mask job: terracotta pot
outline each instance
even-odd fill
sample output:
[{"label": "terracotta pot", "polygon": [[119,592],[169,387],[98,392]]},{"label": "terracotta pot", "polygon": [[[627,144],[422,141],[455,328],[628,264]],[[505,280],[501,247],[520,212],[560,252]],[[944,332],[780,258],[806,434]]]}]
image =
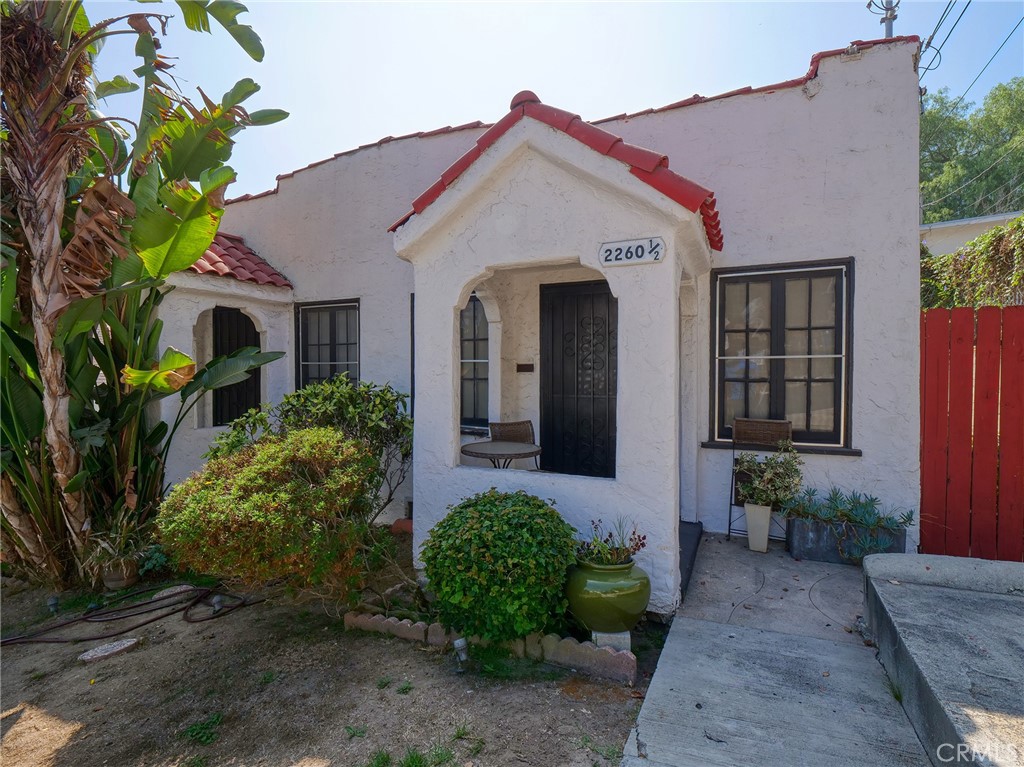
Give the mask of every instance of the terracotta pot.
[{"label": "terracotta pot", "polygon": [[748,503],[744,504],[746,516],[748,547],[751,551],[767,552],[769,532],[771,517],[771,506]]},{"label": "terracotta pot", "polygon": [[112,562],[103,567],[102,580],[105,588],[111,591],[118,591],[134,585],[139,580],[139,566],[137,561],[133,559]]},{"label": "terracotta pot", "polygon": [[566,591],[571,613],[590,631],[617,633],[631,630],[643,615],[647,607],[651,593],[650,580],[646,572],[632,561],[621,565],[600,565],[587,562],[579,564],[570,570]]}]

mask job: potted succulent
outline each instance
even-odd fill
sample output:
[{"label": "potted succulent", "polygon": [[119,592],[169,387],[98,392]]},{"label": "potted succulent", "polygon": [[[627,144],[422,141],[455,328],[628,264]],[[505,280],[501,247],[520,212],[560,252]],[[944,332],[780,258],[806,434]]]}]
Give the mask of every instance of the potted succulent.
[{"label": "potted succulent", "polygon": [[859,564],[866,555],[873,553],[903,553],[906,545],[906,528],[913,523],[913,512],[894,510],[884,513],[878,498],[854,491],[848,493],[833,486],[827,496],[821,497],[815,488],[808,488],[783,504],[782,512],[787,518],[787,547],[794,558],[835,563]]},{"label": "potted succulent", "polygon": [[744,504],[747,526],[748,547],[753,551],[767,552],[769,530],[772,510],[778,510],[799,492],[802,478],[801,467],[804,463],[795,450],[791,441],[780,441],[778,451],[761,460],[755,453],[743,452],[737,458],[735,468],[738,493]]},{"label": "potted succulent", "polygon": [[649,575],[634,562],[633,556],[646,547],[646,536],[640,535],[635,526],[620,519],[607,531],[603,526],[602,520],[591,521],[592,533],[588,539],[578,541],[576,554],[577,564],[570,570],[567,585],[567,597],[571,614],[589,631],[613,633],[626,632],[633,628],[646,611],[651,591]]}]

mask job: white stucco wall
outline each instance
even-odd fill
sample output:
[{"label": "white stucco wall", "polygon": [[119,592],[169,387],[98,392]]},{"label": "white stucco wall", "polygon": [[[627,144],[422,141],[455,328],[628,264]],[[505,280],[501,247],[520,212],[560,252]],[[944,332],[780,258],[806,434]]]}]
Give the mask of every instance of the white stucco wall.
[{"label": "white stucco wall", "polygon": [[[668,612],[678,600],[678,432],[678,286],[682,276],[707,267],[709,249],[698,217],[632,177],[625,165],[602,156],[561,133],[531,120],[523,120],[503,136],[447,193],[395,234],[396,250],[415,265],[417,346],[416,372],[419,407],[415,436],[414,541],[420,543],[452,502],[493,486],[506,491],[522,489],[544,498],[553,498],[569,523],[584,531],[593,519],[631,518],[648,537],[648,547],[638,559],[652,577],[652,610]],[[538,358],[538,296],[540,284],[603,277],[618,300],[618,401],[616,467],[614,479],[475,467],[463,464],[459,457],[457,311],[478,284],[502,307],[503,414],[539,421],[538,375],[521,386],[513,365]],[[600,243],[642,237],[663,237],[668,252],[662,263],[604,269],[599,260]]]},{"label": "white stucco wall", "polygon": [[1021,211],[1015,212],[921,225],[921,240],[933,255],[942,255],[951,253],[993,228],[1004,225],[1013,219],[1022,215]]},{"label": "white stucco wall", "polygon": [[[823,58],[817,77],[805,86],[745,95],[599,124],[630,142],[667,154],[675,171],[716,191],[726,249],[713,255],[709,267],[756,266],[822,259],[854,258],[852,445],[862,456],[806,456],[807,484],[825,486],[830,482],[876,494],[887,504],[917,508],[919,498],[918,349],[918,105],[915,44],[879,44],[855,56]],[[414,279],[412,266],[394,257],[395,243],[385,229],[479,137],[480,128],[386,142],[280,178],[278,192],[228,206],[223,228],[238,234],[293,282],[295,302],[360,298],[362,378],[411,389],[410,293],[417,292],[417,337],[427,350],[452,337],[456,313],[474,286],[515,299],[501,302],[500,398],[491,388],[492,417],[535,417],[540,373],[515,374],[515,362],[531,362],[538,284],[582,277],[560,269],[585,259],[594,238],[625,239],[613,233],[650,225],[650,210],[661,208],[667,229],[674,227],[659,194],[641,203],[628,194],[613,203],[596,181],[585,222],[568,223],[556,214],[566,203],[557,193],[579,188],[575,167],[589,167],[591,151],[571,141],[559,150],[564,162],[537,159],[495,173],[489,199],[502,201],[501,215],[462,202],[458,212],[445,208],[456,189],[448,191],[425,212],[443,222],[420,245],[432,251],[428,268]],[[660,389],[647,403],[652,418],[675,419],[677,436],[652,465],[636,466],[638,484],[628,500],[636,508],[664,506],[651,492],[673,474],[678,518],[702,520],[709,530],[725,530],[730,453],[700,446],[709,436],[710,277],[706,269],[648,286],[643,311],[661,303],[677,311],[669,331],[649,317],[646,327],[659,325],[659,338],[673,338],[672,403],[662,402]],[[495,472],[458,465],[458,436],[449,432],[456,412],[417,408],[417,437],[443,427],[444,442],[417,444],[439,468],[437,473],[416,477],[417,531],[432,523],[448,504],[488,483],[510,490],[525,486],[543,497],[556,497],[574,525],[586,524],[591,513],[583,510],[603,480],[570,481],[529,472]],[[418,351],[416,392],[424,386],[455,386],[456,360],[450,350],[436,359]],[[643,392],[667,374],[624,345],[619,367],[635,366]],[[675,555],[674,531],[658,519],[654,533],[670,551],[647,551],[644,563]],[[484,233],[472,240],[473,256],[449,252],[444,245],[471,230]],[[424,296],[449,305],[443,322],[419,315]],[[662,563],[656,587],[661,603],[671,602],[671,577]],[[285,378],[280,394],[294,386],[293,360],[279,362]],[[613,282],[621,318],[631,302]],[[291,307],[281,330],[290,351]],[[630,455],[628,438],[620,434],[619,456]],[[628,270],[613,280],[644,280]],[[533,270],[501,271],[513,262]],[[521,194],[520,181],[537,193]]]},{"label": "white stucco wall", "polygon": [[293,296],[296,303],[359,298],[360,302],[360,378],[380,384],[389,383],[405,393],[411,390],[410,295],[413,291],[412,268],[396,257],[388,227],[409,209],[410,202],[439,177],[442,171],[470,145],[481,132],[476,128],[419,139],[399,140],[345,154],[325,163],[280,178],[277,193],[228,205],[222,225],[226,231],[242,233],[248,245],[282,272],[294,286]]},{"label": "white stucco wall", "polygon": [[[174,286],[161,305],[160,316],[164,323],[161,343],[185,351],[201,366],[212,357],[209,312],[217,306],[241,309],[253,322],[260,337],[260,348],[264,351],[290,351],[292,331],[291,289],[263,286],[226,277],[183,272],[171,276],[168,282]],[[202,457],[215,435],[223,429],[210,426],[209,410],[212,399],[210,394],[189,415],[176,434],[168,459],[166,482],[176,483],[203,465]],[[294,364],[290,355],[260,368],[262,401],[278,401],[291,387]],[[172,424],[178,413],[181,398],[173,396],[160,401],[160,417]]]},{"label": "white stucco wall", "polygon": [[[806,455],[805,484],[826,488],[830,483],[875,494],[886,504],[917,509],[919,504],[919,275],[917,181],[919,106],[913,44],[878,45],[852,57],[831,57],[821,60],[818,77],[803,87],[723,99],[667,112],[600,124],[628,141],[667,153],[674,170],[716,191],[726,247],[713,257],[713,267],[751,266],[821,259],[853,258],[855,262],[853,317],[852,446],[864,452],[861,457]],[[683,491],[683,519],[700,518],[710,530],[725,530],[731,457],[728,451],[698,448],[697,488],[692,496]],[[683,441],[691,446],[709,437],[710,279],[702,274],[697,282],[696,398],[684,400]],[[914,528],[907,547],[913,551],[919,536]]]}]

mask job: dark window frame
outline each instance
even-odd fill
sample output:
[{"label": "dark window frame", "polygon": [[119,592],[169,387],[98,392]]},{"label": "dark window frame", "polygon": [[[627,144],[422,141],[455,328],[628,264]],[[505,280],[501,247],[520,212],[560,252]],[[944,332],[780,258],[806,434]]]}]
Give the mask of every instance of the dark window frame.
[{"label": "dark window frame", "polygon": [[[725,283],[771,282],[772,288],[771,356],[782,356],[785,333],[785,279],[822,276],[822,272],[837,274],[842,284],[836,295],[836,340],[844,356],[838,361],[834,399],[835,407],[834,428],[829,432],[794,431],[794,444],[811,452],[833,451],[860,454],[851,448],[853,360],[854,288],[854,258],[724,268],[712,270],[710,284],[710,357],[709,442],[703,446],[714,447],[731,442],[731,425],[724,424],[724,389],[726,380],[720,366],[719,355],[725,331],[719,296]],[[785,418],[785,383],[784,360],[772,358],[769,362],[769,418]],[[776,300],[780,293],[782,300]]]},{"label": "dark window frame", "polygon": [[[362,349],[361,334],[361,309],[360,298],[326,301],[315,301],[296,303],[294,311],[294,332],[296,353],[295,358],[295,381],[296,389],[300,389],[309,383],[303,377],[303,362],[306,349],[302,329],[303,311],[314,309],[347,309],[354,308],[356,312],[356,359],[355,363],[356,373],[353,382],[360,380],[361,374],[361,353]],[[326,363],[320,362],[316,364],[352,364],[333,361]],[[335,333],[335,323],[331,322],[331,333]],[[336,344],[332,341],[330,348],[335,348]]]},{"label": "dark window frame", "polygon": [[[482,416],[479,411],[480,404],[476,396],[476,385],[483,380],[489,385],[491,369],[490,360],[489,328],[485,307],[475,294],[470,296],[467,306],[460,311],[459,332],[460,388],[460,401],[459,405],[460,421],[460,429],[486,429],[489,423],[489,395]],[[475,353],[477,343],[484,340],[487,345],[487,357],[483,361],[475,356],[467,361],[462,355],[463,345],[467,341],[473,343]],[[473,418],[462,418],[463,406],[462,398],[466,382],[472,382],[473,400]],[[462,332],[463,325],[462,318],[463,312],[473,311],[472,326],[474,330],[471,337],[464,336]],[[483,315],[484,326],[488,328],[486,337],[482,338],[476,335],[477,321],[477,311]],[[483,378],[475,376],[476,366],[482,362],[486,365],[487,376]],[[472,363],[474,372],[469,378],[462,375],[462,366],[468,362]]]}]

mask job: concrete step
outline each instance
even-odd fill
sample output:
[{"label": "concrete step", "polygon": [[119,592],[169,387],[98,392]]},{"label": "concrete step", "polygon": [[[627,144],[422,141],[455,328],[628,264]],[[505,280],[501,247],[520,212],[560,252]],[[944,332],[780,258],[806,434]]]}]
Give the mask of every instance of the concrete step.
[{"label": "concrete step", "polygon": [[887,686],[885,674],[870,648],[853,644],[687,618],[676,617],[633,734],[627,744],[623,765],[672,766],[736,767],[743,765],[830,767],[874,765],[928,765],[927,758],[909,722]]},{"label": "concrete step", "polygon": [[879,658],[902,695],[903,705],[935,765],[976,764],[1010,767],[1024,766],[1024,564],[928,555],[876,555],[866,558],[867,619],[879,648]]}]

